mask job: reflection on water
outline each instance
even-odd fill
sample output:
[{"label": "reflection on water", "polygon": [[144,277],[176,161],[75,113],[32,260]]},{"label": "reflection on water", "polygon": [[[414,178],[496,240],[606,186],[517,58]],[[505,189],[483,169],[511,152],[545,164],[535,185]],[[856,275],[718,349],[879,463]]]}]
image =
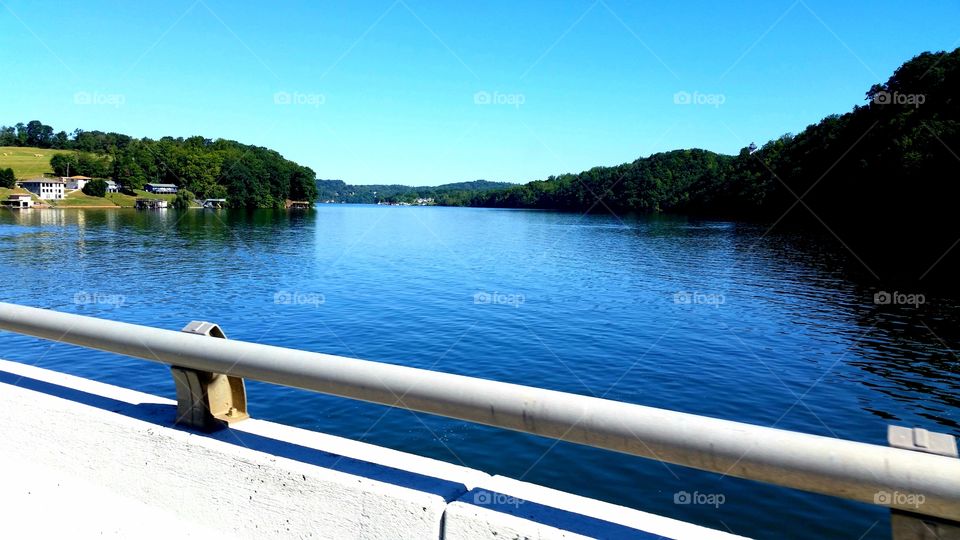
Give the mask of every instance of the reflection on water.
[{"label": "reflection on water", "polygon": [[[875,293],[898,290],[873,279],[831,241],[747,224],[664,217],[611,217],[528,211],[323,205],[310,212],[206,210],[145,212],[105,209],[0,211],[0,266],[7,280],[0,300],[173,329],[193,319],[220,322],[230,337],[489,378],[824,435],[884,444],[886,424],[895,423],[954,433],[958,430],[958,300],[928,291],[898,291],[926,294],[922,306],[876,305]],[[879,509],[499,430],[253,382],[248,384],[253,415],[422,454],[744,534],[765,537],[859,537],[878,521],[867,537],[888,537],[886,512]],[[168,371],[160,365],[3,334],[0,343],[8,358],[173,397]],[[677,505],[673,495],[680,491],[725,495],[723,506]],[[524,303],[474,303],[477,294],[523,296]]]}]

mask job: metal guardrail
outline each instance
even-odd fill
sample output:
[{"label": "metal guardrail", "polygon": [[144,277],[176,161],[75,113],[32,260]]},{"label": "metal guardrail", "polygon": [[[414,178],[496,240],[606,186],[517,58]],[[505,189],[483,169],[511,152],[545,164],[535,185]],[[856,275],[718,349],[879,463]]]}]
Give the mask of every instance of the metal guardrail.
[{"label": "metal guardrail", "polygon": [[[185,333],[4,303],[0,303],[0,329],[46,339],[168,364],[177,368],[208,375],[226,385],[221,395],[237,394],[225,379],[247,378],[529,433],[752,480],[870,503],[951,521],[960,521],[960,458],[812,435],[608,400],[433,371],[246,342],[208,338],[215,325],[191,322]],[[196,400],[205,390],[182,391],[178,380],[180,407],[189,407],[190,392]],[[930,452],[929,443],[918,429],[914,447]],[[229,406],[219,419],[246,415]],[[952,436],[944,447],[956,449]],[[217,329],[212,332],[216,337],[226,337]]]}]

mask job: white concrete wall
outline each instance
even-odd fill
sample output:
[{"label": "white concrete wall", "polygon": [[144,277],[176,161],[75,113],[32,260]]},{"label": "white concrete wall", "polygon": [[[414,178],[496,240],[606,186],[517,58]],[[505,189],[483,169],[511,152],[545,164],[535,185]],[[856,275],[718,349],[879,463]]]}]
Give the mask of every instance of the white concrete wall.
[{"label": "white concrete wall", "polygon": [[[396,539],[403,538],[525,538],[644,537],[643,531],[673,538],[733,538],[725,534],[669,519],[385,448],[254,419],[209,436],[171,428],[175,408],[170,400],[0,359],[0,514],[0,531],[24,531],[11,537],[46,537],[57,532],[56,525],[66,523],[70,537],[156,537],[257,538],[270,537]],[[511,498],[523,503],[500,505]]]}]

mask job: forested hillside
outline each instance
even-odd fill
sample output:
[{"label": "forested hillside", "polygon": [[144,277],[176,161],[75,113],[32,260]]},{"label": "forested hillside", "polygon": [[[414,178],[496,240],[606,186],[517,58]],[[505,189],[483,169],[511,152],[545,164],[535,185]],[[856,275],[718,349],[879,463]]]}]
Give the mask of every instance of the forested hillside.
[{"label": "forested hillside", "polygon": [[867,273],[912,279],[945,280],[958,265],[960,250],[951,249],[960,237],[960,220],[956,209],[960,166],[960,48],[950,52],[924,53],[903,64],[888,80],[867,90],[864,104],[845,114],[830,116],[794,135],[785,135],[753,151],[744,147],[737,156],[724,156],[701,150],[680,150],[658,154],[614,167],[599,167],[580,173],[563,175],[473,197],[470,205],[522,208],[552,208],[585,211],[666,211],[797,224],[829,235],[845,245]]},{"label": "forested hillside", "polygon": [[113,179],[128,189],[140,189],[148,182],[171,183],[189,191],[201,198],[227,198],[229,205],[235,207],[283,207],[286,199],[314,201],[317,197],[316,176],[312,170],[284,158],[277,151],[223,139],[212,140],[197,136],[186,138],[137,139],[120,133],[76,130],[69,135],[62,131],[54,133],[53,128],[37,121],[11,126],[0,126],[0,145],[48,148],[74,151],[66,154],[60,153],[50,158],[51,170],[58,175],[70,174]]}]

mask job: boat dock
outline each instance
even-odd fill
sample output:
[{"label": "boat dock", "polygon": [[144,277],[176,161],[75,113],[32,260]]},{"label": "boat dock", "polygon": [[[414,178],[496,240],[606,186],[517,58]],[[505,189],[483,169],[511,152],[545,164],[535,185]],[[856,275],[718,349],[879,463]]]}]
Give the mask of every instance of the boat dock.
[{"label": "boat dock", "polygon": [[226,198],[216,198],[214,199],[204,199],[201,203],[202,208],[222,208],[226,207]]},{"label": "boat dock", "polygon": [[168,203],[166,200],[158,199],[140,198],[135,199],[135,208],[138,209],[154,210],[161,209],[168,209]]}]

